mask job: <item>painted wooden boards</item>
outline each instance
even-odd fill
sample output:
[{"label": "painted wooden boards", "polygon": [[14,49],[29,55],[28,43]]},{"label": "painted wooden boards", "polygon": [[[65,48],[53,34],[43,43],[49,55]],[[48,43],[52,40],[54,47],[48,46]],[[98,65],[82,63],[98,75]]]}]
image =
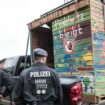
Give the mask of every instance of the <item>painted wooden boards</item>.
[{"label": "painted wooden boards", "polygon": [[55,67],[56,71],[60,74],[61,77],[63,75],[68,76],[72,74],[73,75],[77,75],[81,77],[84,95],[94,95],[98,96],[105,95],[103,92],[104,89],[105,91],[105,33],[103,15],[103,9],[102,4],[94,0],[91,0],[90,3],[90,8],[83,8],[85,9],[79,11],[76,16],[74,13],[71,13],[63,17],[61,17],[53,21],[52,24],[53,37],[54,55]]},{"label": "painted wooden boards", "polygon": [[79,69],[80,70],[85,70],[92,69],[93,67],[92,43],[91,35],[90,16],[89,8],[85,8],[84,10],[81,10],[77,13],[79,14],[75,16],[75,13],[69,14],[63,17],[59,18],[52,23],[53,37],[54,55],[55,67],[56,71],[63,74],[67,74],[67,72],[73,72],[77,73]]}]

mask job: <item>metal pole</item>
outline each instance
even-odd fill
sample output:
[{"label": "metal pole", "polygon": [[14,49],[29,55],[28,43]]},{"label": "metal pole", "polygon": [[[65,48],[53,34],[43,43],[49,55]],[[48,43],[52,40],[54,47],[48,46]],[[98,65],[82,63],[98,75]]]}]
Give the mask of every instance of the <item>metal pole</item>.
[{"label": "metal pole", "polygon": [[33,56],[32,43],[32,34],[30,30],[29,30],[30,42],[30,54],[31,62],[31,66],[33,63]]},{"label": "metal pole", "polygon": [[27,43],[26,48],[25,61],[24,70],[26,67],[27,59],[27,55],[29,42],[29,32],[28,34]]}]

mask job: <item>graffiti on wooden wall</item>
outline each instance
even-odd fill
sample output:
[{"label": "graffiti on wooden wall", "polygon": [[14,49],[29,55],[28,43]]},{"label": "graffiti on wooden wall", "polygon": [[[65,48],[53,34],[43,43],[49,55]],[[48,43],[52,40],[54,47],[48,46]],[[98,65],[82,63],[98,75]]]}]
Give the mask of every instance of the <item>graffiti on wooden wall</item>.
[{"label": "graffiti on wooden wall", "polygon": [[[64,73],[73,72],[77,73],[76,72],[81,69],[82,70],[92,70],[93,61],[92,56],[92,41],[90,37],[91,37],[91,30],[89,18],[90,16],[89,9],[85,9],[87,10],[80,11],[76,18],[74,14],[63,17],[56,20],[52,23],[53,33],[53,39],[54,51],[55,59],[54,57],[55,67],[56,71],[59,72]],[[76,19],[78,20],[75,20]]]}]

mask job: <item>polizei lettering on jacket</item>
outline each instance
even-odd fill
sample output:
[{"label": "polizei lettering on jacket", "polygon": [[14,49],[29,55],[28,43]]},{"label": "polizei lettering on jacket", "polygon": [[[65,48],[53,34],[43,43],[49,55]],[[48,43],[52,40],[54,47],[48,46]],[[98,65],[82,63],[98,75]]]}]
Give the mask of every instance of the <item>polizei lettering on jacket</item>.
[{"label": "polizei lettering on jacket", "polygon": [[30,77],[50,77],[51,73],[50,75],[50,71],[38,71],[36,72],[30,72]]}]

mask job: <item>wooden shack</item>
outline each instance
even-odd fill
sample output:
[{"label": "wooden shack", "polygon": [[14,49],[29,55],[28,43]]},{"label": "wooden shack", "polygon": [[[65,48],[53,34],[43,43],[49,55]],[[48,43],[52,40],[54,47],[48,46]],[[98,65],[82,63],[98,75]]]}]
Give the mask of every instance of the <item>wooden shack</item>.
[{"label": "wooden shack", "polygon": [[[73,0],[69,2],[56,8],[40,16],[40,18],[33,21],[28,24],[29,31],[30,33],[31,48],[31,52],[32,54],[32,50],[38,47],[41,47],[47,50],[49,54],[48,63],[50,66],[55,68],[56,72],[58,72],[59,76],[67,76],[76,75],[80,77],[82,82],[83,90],[83,98],[85,102],[94,103],[98,103],[102,100],[105,99],[105,34],[104,13],[104,5],[101,0],[78,0],[76,3],[75,0]],[[44,27],[45,23],[48,27]]]}]

